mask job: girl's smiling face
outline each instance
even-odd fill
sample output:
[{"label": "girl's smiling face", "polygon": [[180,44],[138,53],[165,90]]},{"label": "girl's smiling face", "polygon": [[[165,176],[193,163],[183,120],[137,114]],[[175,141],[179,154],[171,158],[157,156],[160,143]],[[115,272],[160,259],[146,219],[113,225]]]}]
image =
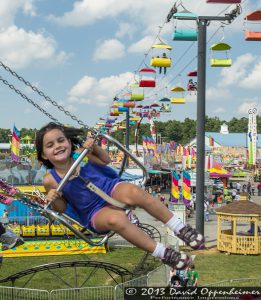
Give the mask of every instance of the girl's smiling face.
[{"label": "girl's smiling face", "polygon": [[68,140],[62,131],[58,129],[53,129],[51,130],[46,132],[43,138],[43,151],[42,158],[48,160],[54,165],[57,163],[66,162],[70,156],[72,147],[70,140]]}]

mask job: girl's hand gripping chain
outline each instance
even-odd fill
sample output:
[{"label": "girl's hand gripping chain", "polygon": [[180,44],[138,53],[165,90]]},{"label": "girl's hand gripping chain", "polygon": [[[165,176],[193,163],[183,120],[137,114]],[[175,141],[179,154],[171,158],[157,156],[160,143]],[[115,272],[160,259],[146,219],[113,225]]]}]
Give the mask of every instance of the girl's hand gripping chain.
[{"label": "girl's hand gripping chain", "polygon": [[56,201],[61,199],[61,192],[57,192],[56,189],[50,189],[48,193],[47,194],[46,199],[47,203],[48,203],[52,204],[56,202]]},{"label": "girl's hand gripping chain", "polygon": [[88,149],[88,153],[92,153],[94,149],[95,144],[95,140],[92,138],[88,138],[83,144],[83,148]]}]

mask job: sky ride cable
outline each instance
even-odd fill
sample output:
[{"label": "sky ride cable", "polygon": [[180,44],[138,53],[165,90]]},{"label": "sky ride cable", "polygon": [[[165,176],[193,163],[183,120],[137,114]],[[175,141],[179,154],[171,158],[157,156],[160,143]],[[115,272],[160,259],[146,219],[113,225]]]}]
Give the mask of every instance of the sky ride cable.
[{"label": "sky ride cable", "polygon": [[[177,75],[168,82],[170,83],[169,84],[173,82],[177,77],[181,76],[181,73],[197,58],[197,54],[189,63],[187,63],[185,67],[183,67],[181,71],[179,71]],[[171,70],[175,67],[176,67],[178,63],[182,61],[182,59],[188,52],[191,49],[195,42],[193,42],[182,54],[180,58],[177,60],[178,62],[174,67],[174,65],[169,69]],[[143,55],[145,56],[139,66],[138,69],[143,65],[141,64],[145,64],[145,59],[148,55],[150,52],[152,48],[150,46],[149,50]],[[159,92],[165,89],[165,87],[168,83],[165,83],[163,87],[159,90],[153,91],[153,95],[158,94],[159,94]],[[223,24],[219,26],[219,27],[207,42],[208,43],[218,31],[220,28],[224,27],[224,24]],[[155,39],[156,41],[158,37],[159,39],[159,35],[166,22],[166,20],[163,25],[163,26],[159,26],[160,29]],[[225,8],[219,13],[216,15],[218,16],[225,12],[231,5],[230,5]],[[168,77],[170,75],[166,75],[168,76],[161,77],[159,82],[162,82],[164,78]],[[181,0],[177,7],[181,5],[184,9],[184,7]],[[147,94],[148,99],[151,95],[152,94]],[[125,89],[126,87],[121,90],[121,91]],[[117,93],[117,94],[118,95],[120,92]]]}]

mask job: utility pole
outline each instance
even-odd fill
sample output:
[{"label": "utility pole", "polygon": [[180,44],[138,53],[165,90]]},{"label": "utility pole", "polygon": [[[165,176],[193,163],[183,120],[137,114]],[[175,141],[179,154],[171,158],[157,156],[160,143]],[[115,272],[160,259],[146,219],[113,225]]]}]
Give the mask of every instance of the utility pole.
[{"label": "utility pole", "polygon": [[207,46],[206,37],[206,27],[209,25],[210,21],[228,21],[230,24],[234,18],[240,13],[237,5],[237,9],[232,11],[231,13],[224,16],[199,16],[195,17],[192,13],[190,18],[188,11],[186,14],[181,14],[177,13],[173,15],[173,18],[184,20],[193,20],[197,21],[198,29],[198,66],[197,73],[198,77],[197,100],[197,125],[196,129],[197,149],[196,176],[196,229],[204,235],[204,197],[205,175],[205,123],[206,97],[206,44]]}]

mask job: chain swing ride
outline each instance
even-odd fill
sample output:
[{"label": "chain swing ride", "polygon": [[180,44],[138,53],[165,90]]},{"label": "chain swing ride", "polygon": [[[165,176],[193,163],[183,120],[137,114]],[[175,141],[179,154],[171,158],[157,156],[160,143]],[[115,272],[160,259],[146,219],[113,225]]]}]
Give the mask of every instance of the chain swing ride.
[{"label": "chain swing ride", "polygon": [[[4,193],[0,193],[0,202],[10,205],[13,199],[18,200],[47,218],[51,222],[58,221],[72,231],[75,235],[91,245],[97,246],[106,242],[115,232],[110,232],[105,235],[99,235],[88,228],[86,228],[76,220],[67,214],[54,211],[46,201],[46,196],[35,187],[32,193],[25,193],[2,179],[0,179],[0,187]],[[119,175],[121,177],[129,157],[143,172],[143,177],[141,185],[144,186],[148,177],[147,171],[141,162],[134,156],[121,144],[117,140],[110,136],[99,131],[94,130],[68,111],[41,91],[0,61],[0,66],[43,98],[75,121],[92,135],[95,141],[104,138],[117,147],[121,151],[125,154],[120,168]],[[125,210],[126,214],[128,214],[131,208],[124,204],[112,198],[95,185],[88,179],[80,177],[83,181],[86,187],[109,203]],[[60,122],[49,113],[11,84],[0,76],[0,81],[6,85],[11,89],[57,124],[62,125]],[[84,149],[75,161],[64,177],[61,181],[57,188],[57,192],[62,191],[64,186],[88,152],[88,149]],[[84,233],[87,229],[91,236],[91,237],[86,236]],[[79,229],[73,226],[73,223],[77,225]]]}]

